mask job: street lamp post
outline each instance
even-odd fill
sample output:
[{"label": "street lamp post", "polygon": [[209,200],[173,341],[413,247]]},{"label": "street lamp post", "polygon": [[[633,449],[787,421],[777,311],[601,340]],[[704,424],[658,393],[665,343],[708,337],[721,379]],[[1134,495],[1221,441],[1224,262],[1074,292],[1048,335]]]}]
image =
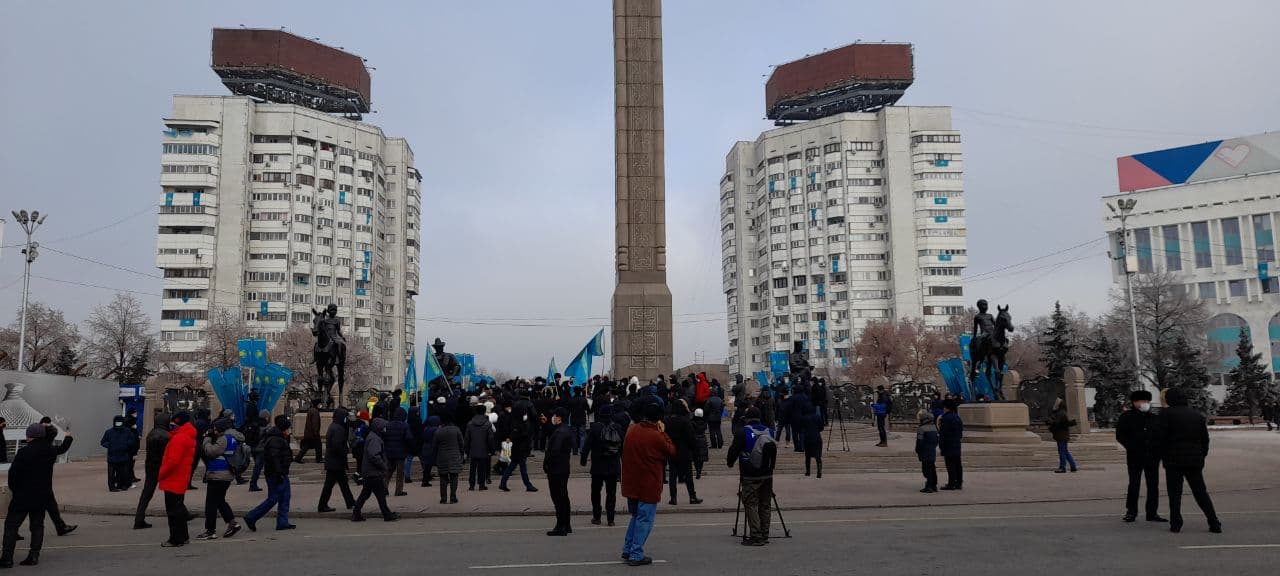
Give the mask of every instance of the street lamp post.
[{"label": "street lamp post", "polygon": [[1114,204],[1107,204],[1108,208],[1117,216],[1121,224],[1119,235],[1120,259],[1122,263],[1125,279],[1128,304],[1131,318],[1131,325],[1134,350],[1135,374],[1140,388],[1146,388],[1142,380],[1142,368],[1136,316],[1136,308],[1134,300],[1131,276],[1135,271],[1129,269],[1128,253],[1127,220],[1137,203],[1137,199],[1118,199]]},{"label": "street lamp post", "polygon": [[25,210],[11,211],[15,219],[22,228],[26,235],[26,242],[22,252],[25,262],[23,291],[22,296],[19,333],[19,344],[17,369],[22,372],[25,360],[25,330],[27,319],[27,305],[28,301],[31,265],[38,256],[38,243],[32,241],[32,237],[37,228],[44,222],[48,215],[47,213],[42,215],[39,211],[33,211],[29,213]]}]

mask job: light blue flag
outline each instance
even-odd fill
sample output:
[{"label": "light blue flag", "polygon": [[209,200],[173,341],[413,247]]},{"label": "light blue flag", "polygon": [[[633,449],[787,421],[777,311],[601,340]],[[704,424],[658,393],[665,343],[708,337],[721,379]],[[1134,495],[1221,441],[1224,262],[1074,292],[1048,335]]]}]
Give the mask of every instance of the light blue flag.
[{"label": "light blue flag", "polygon": [[237,343],[239,358],[239,363],[241,367],[252,368],[260,368],[266,365],[267,361],[267,342],[263,339],[239,339]]},{"label": "light blue flag", "polygon": [[407,364],[403,387],[402,401],[401,405],[407,412],[410,407],[410,399],[411,395],[419,391],[419,385],[416,368],[416,352],[414,352]]},{"label": "light blue flag", "polygon": [[432,351],[428,348],[425,352],[425,356],[423,374],[423,382],[424,386],[429,386],[435,379],[443,377],[443,371],[436,360]]},{"label": "light blue flag", "polygon": [[271,363],[255,371],[254,387],[259,391],[259,409],[273,411],[292,377],[293,371],[279,364]]},{"label": "light blue flag", "polygon": [[566,367],[562,376],[568,378],[573,377],[573,387],[577,388],[583,386],[590,377],[592,370],[592,357],[604,355],[603,329],[601,329],[584,347]]},{"label": "light blue flag", "polygon": [[772,351],[769,353],[770,371],[775,376],[788,373],[790,372],[789,361],[789,354],[784,351]]},{"label": "light blue flag", "polygon": [[766,390],[771,387],[771,383],[768,372],[762,370],[756,373],[755,376],[762,390]]},{"label": "light blue flag", "polygon": [[555,373],[558,371],[554,357],[553,357],[549,364],[547,376],[547,382],[553,382]]},{"label": "light blue flag", "polygon": [[241,381],[241,369],[237,367],[230,367],[223,369],[214,368],[208,371],[207,375],[210,385],[223,408],[231,410],[237,423],[243,423],[245,415],[245,391]]}]

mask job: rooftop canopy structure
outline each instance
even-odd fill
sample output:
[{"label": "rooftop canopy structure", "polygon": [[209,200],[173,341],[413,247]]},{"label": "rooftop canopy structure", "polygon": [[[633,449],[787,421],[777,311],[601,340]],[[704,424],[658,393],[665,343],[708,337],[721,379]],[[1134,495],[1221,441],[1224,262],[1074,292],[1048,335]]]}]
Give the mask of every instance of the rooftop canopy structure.
[{"label": "rooftop canopy structure", "polygon": [[913,82],[913,54],[911,44],[855,43],[777,66],[766,83],[766,117],[779,125],[825,117],[844,112],[870,112],[895,103]]},{"label": "rooftop canopy structure", "polygon": [[370,110],[370,75],[361,57],[282,30],[217,28],[213,30],[211,66],[231,92],[271,102],[294,104],[333,114],[341,114],[357,119]]}]

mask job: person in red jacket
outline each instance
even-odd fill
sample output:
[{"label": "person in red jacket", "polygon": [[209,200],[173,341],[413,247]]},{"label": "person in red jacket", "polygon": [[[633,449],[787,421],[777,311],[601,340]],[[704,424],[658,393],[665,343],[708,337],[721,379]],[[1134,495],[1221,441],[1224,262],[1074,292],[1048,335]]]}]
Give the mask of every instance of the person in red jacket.
[{"label": "person in red jacket", "polygon": [[190,483],[192,472],[191,463],[195,456],[197,431],[191,423],[191,415],[184,411],[176,413],[171,421],[171,438],[166,446],[160,469],[158,487],[164,494],[165,507],[170,531],[169,539],[161,544],[165,547],[183,547],[189,540],[188,526],[189,514],[184,502],[184,497]]},{"label": "person in red jacket", "polygon": [[644,420],[629,427],[624,440],[622,455],[622,495],[627,499],[631,517],[625,539],[622,557],[630,567],[652,564],[652,559],[644,555],[644,545],[651,532],[656,514],[657,505],[661,498],[664,486],[664,464],[676,454],[675,446],[665,432],[662,421],[663,409],[658,402],[650,402],[645,405],[642,412]]},{"label": "person in red jacket", "polygon": [[695,391],[695,408],[702,408],[711,395],[711,388],[705,372],[697,374],[697,381]]}]

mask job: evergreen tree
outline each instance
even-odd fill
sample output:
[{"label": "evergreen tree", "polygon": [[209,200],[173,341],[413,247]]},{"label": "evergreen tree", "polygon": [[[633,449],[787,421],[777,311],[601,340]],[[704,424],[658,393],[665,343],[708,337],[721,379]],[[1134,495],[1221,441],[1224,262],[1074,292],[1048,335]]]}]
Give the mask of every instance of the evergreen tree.
[{"label": "evergreen tree", "polygon": [[148,340],[144,345],[141,351],[132,356],[130,363],[120,374],[120,383],[127,384],[143,385],[149,377],[156,373],[149,367],[151,348],[151,344]]},{"label": "evergreen tree", "polygon": [[1185,337],[1179,336],[1173,343],[1169,367],[1168,389],[1179,388],[1186,393],[1190,406],[1207,415],[1215,413],[1217,402],[1212,397],[1208,389],[1211,378],[1202,357],[1202,352],[1190,343]]},{"label": "evergreen tree", "polygon": [[72,375],[78,363],[78,356],[73,348],[65,346],[60,348],[57,358],[50,369],[51,373],[59,375]]},{"label": "evergreen tree", "polygon": [[1240,330],[1237,352],[1239,364],[1229,372],[1230,379],[1227,396],[1221,408],[1223,414],[1248,414],[1251,425],[1261,405],[1275,394],[1260,353],[1255,354],[1253,346],[1246,329]]},{"label": "evergreen tree", "polygon": [[1132,362],[1126,355],[1116,339],[1108,337],[1103,326],[1099,326],[1096,333],[1083,344],[1085,351],[1083,359],[1084,368],[1089,376],[1089,385],[1095,389],[1095,400],[1094,415],[1099,424],[1108,425],[1113,424],[1121,413],[1130,393],[1137,385],[1131,368]]},{"label": "evergreen tree", "polygon": [[1070,322],[1061,309],[1060,302],[1055,302],[1055,307],[1051,319],[1051,325],[1043,333],[1043,338],[1041,346],[1041,359],[1046,364],[1047,374],[1050,378],[1059,379],[1063,378],[1066,369],[1077,361]]}]

